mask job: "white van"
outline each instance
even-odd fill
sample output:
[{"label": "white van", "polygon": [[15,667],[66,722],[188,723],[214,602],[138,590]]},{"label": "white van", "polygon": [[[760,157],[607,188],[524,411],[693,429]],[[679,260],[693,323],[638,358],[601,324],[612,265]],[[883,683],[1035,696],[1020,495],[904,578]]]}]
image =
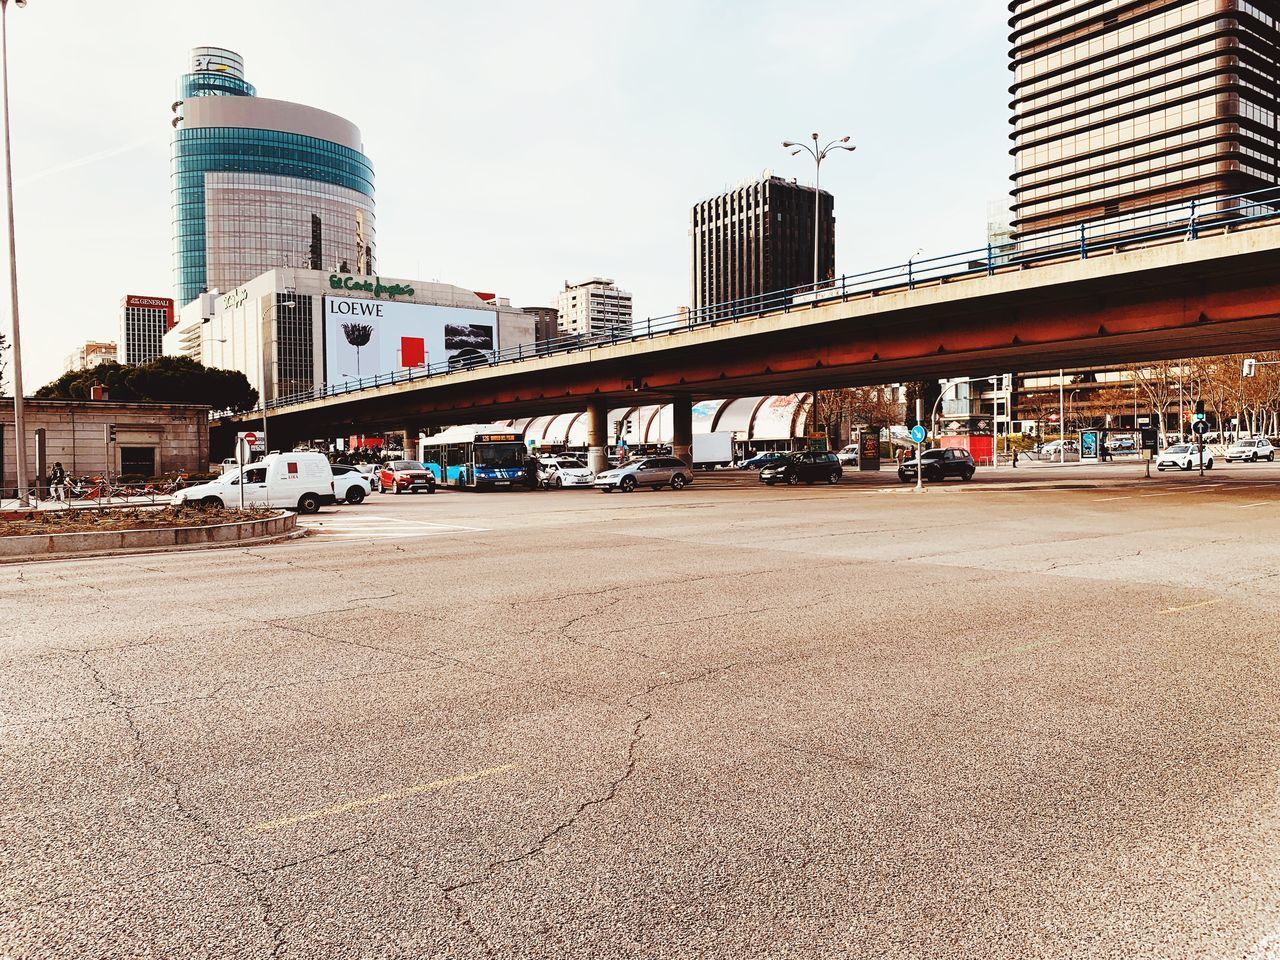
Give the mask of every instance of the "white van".
[{"label": "white van", "polygon": [[264,459],[227,472],[210,482],[189,487],[175,493],[170,502],[174,505],[189,503],[207,507],[239,507],[241,500],[241,477],[244,476],[244,506],[295,509],[302,513],[316,513],[321,505],[335,503],[334,479],[328,460],[323,454],[312,452],[270,453]]}]

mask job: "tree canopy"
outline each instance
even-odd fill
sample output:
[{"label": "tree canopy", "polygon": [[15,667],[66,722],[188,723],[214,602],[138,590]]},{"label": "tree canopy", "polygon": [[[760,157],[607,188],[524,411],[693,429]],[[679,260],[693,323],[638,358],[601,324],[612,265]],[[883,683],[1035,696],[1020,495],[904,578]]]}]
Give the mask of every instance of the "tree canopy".
[{"label": "tree canopy", "polygon": [[144,364],[128,365],[107,361],[92,368],[68,372],[36,391],[35,398],[90,400],[92,386],[103,386],[112,402],[154,402],[203,404],[218,410],[244,411],[256,406],[258,394],[242,372],[208,367],[189,357],[163,356]]}]

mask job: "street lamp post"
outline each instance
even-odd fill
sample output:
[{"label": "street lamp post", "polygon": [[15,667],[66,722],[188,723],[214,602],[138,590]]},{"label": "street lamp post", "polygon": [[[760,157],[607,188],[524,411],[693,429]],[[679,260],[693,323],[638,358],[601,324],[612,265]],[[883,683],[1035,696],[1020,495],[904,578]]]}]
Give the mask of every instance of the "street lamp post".
[{"label": "street lamp post", "polygon": [[[3,62],[3,116],[10,272],[12,324],[11,333],[13,364],[15,457],[15,474],[19,504],[23,506],[30,505],[27,479],[19,307],[16,258],[16,241],[11,153],[7,41],[7,15],[9,0],[0,0],[0,58]],[[13,0],[14,5],[21,8],[26,6],[28,0]]]},{"label": "street lamp post", "polygon": [[[831,141],[824,146],[819,147],[820,139],[818,132],[811,133],[812,145],[802,142],[784,141],[782,145],[784,149],[789,149],[794,157],[803,152],[807,153],[815,160],[815,214],[813,268],[813,301],[817,301],[817,292],[820,279],[821,205],[820,182],[820,172],[821,164],[832,151],[842,150],[852,152],[856,150],[856,146],[847,144],[851,137],[846,136]],[[812,407],[815,434],[818,427],[818,394],[814,391]]]},{"label": "street lamp post", "polygon": [[820,190],[820,172],[821,164],[832,151],[841,150],[853,152],[857,146],[847,145],[851,137],[847,136],[833,140],[824,146],[819,147],[819,133],[811,133],[812,145],[802,142],[784,141],[782,147],[791,150],[791,155],[796,156],[803,152],[807,153],[815,160],[815,223],[814,238],[813,283],[815,295],[821,278],[819,273],[820,267],[821,215]]}]

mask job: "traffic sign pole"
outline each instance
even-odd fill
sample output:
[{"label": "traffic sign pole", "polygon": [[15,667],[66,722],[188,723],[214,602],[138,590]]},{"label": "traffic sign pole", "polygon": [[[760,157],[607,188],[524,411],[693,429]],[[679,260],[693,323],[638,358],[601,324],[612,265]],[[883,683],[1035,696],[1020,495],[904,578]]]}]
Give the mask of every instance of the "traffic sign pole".
[{"label": "traffic sign pole", "polygon": [[922,460],[923,442],[927,434],[922,422],[923,404],[922,399],[917,399],[917,406],[916,415],[917,423],[911,430],[912,439],[916,441],[917,451],[916,461],[917,467],[916,492],[923,493],[923,464]]}]

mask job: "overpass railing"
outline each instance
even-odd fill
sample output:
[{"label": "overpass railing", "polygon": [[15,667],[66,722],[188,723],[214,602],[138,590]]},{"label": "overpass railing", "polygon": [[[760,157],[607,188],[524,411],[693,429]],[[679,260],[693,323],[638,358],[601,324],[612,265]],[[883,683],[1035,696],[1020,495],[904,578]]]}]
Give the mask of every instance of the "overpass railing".
[{"label": "overpass railing", "polygon": [[533,345],[518,345],[476,357],[461,358],[330,384],[267,401],[268,410],[387,385],[417,381],[478,367],[493,366],[579,351],[622,342],[632,342],[776,313],[807,309],[835,302],[1051,265],[1160,243],[1181,242],[1280,220],[1280,186],[1228,197],[1195,198],[1157,210],[1066,227],[984,247],[898,263],[881,268],[636,321],[627,329],[561,336]]}]

